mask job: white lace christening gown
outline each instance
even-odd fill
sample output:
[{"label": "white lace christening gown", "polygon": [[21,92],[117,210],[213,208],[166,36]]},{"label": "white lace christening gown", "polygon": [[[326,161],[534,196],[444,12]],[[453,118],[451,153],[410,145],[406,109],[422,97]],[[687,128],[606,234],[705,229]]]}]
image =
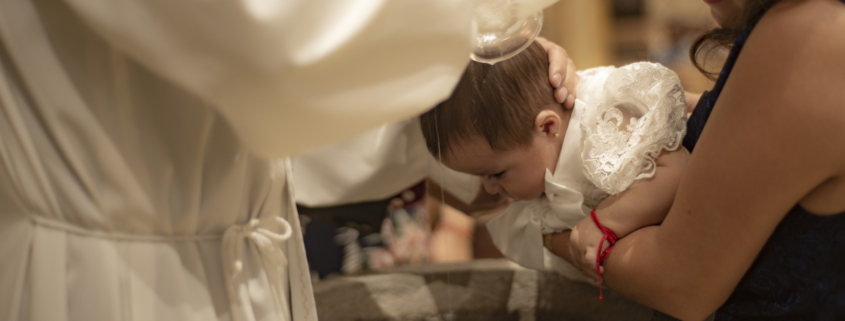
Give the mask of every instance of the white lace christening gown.
[{"label": "white lace christening gown", "polygon": [[676,74],[662,65],[642,62],[620,67],[600,67],[579,72],[581,79],[578,88],[578,97],[567,128],[558,161],[554,171],[546,170],[545,195],[539,199],[515,202],[501,215],[487,224],[494,243],[507,258],[527,268],[544,269],[550,259],[542,244],[542,234],[571,229],[604,199],[628,188],[635,180],[652,177],[656,170],[655,159],[663,150],[674,150],[679,148],[686,129],[686,107],[683,89]]}]

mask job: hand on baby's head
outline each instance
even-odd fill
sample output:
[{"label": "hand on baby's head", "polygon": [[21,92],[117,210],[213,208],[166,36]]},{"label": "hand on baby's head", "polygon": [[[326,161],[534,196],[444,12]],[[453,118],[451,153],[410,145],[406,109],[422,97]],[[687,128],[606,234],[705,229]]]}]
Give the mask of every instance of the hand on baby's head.
[{"label": "hand on baby's head", "polygon": [[553,124],[558,131],[561,125],[560,114],[567,113],[554,99],[554,91],[549,81],[549,64],[547,52],[539,44],[534,43],[521,53],[512,58],[493,65],[471,62],[454,91],[451,97],[420,117],[421,126],[428,148],[432,155],[443,159],[444,164],[455,170],[481,176],[488,191],[519,199],[533,199],[541,196],[543,192],[545,169],[554,170],[563,133],[549,131],[546,124],[537,124],[538,116],[550,109],[557,119]]}]

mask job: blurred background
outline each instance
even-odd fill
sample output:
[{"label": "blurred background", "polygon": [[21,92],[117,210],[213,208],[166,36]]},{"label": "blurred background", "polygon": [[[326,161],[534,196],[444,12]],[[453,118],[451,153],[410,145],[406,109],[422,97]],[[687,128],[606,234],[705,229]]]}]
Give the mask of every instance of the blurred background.
[{"label": "blurred background", "polygon": [[579,69],[608,65],[619,66],[638,61],[649,61],[661,63],[678,73],[687,91],[700,92],[709,89],[713,83],[698,72],[693,66],[688,56],[688,49],[697,36],[716,26],[711,17],[709,9],[703,1],[649,0],[561,0],[544,11],[544,24],[541,35],[565,48]]},{"label": "blurred background", "polygon": [[688,54],[690,45],[699,35],[717,26],[710,16],[710,10],[703,1],[651,0],[561,0],[544,11],[545,18],[541,35],[565,48],[576,65],[580,69],[609,65],[621,66],[636,61],[651,61],[661,63],[678,73],[686,90],[699,93],[710,88],[713,83],[694,68]]},{"label": "blurred background", "polygon": [[[321,167],[308,168],[326,159],[342,159],[342,168],[350,170],[350,159],[357,157],[364,168],[370,168],[374,174],[344,188],[351,190],[383,189],[386,184],[392,196],[386,194],[355,198],[354,202],[331,202],[301,201],[299,208],[304,223],[306,249],[315,280],[344,275],[358,275],[421,263],[463,262],[483,258],[498,258],[502,255],[494,248],[484,225],[508,206],[509,200],[486,194],[483,190],[448,185],[443,191],[437,181],[438,169],[431,170],[434,159],[423,159],[427,153],[422,146],[415,150],[413,144],[425,144],[412,133],[420,131],[413,120],[400,124],[388,125],[370,134],[371,138],[360,138],[328,148],[324,151],[294,159],[294,175],[301,175],[296,191],[306,195],[309,187],[318,192],[338,185],[329,180],[320,183],[312,177],[321,177],[325,170]],[[650,61],[663,64],[678,73],[686,91],[699,93],[712,87],[712,81],[703,76],[691,63],[688,52],[690,45],[699,35],[716,26],[704,1],[650,0],[561,0],[544,11],[544,24],[541,35],[565,48],[579,69],[610,65],[620,66],[637,61]],[[374,138],[386,154],[407,155],[406,160],[373,165],[367,155],[361,155],[362,146],[369,146]],[[385,132],[401,133],[402,137],[384,136]],[[303,172],[309,170],[316,173],[307,177]],[[377,137],[390,137],[387,143]],[[412,171],[420,173],[412,175],[404,175]],[[718,51],[713,60],[720,59]],[[454,178],[457,173],[446,173]]]}]

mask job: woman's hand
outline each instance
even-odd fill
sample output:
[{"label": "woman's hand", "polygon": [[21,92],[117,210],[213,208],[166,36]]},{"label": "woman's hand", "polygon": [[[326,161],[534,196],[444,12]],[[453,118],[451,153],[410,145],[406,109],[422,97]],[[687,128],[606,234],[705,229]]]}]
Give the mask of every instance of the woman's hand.
[{"label": "woman's hand", "polygon": [[573,108],[576,96],[578,82],[580,78],[576,73],[576,69],[574,63],[569,57],[565,49],[541,37],[537,37],[536,41],[543,46],[549,57],[550,66],[549,67],[549,79],[551,84],[555,89],[555,97],[556,101],[563,104],[564,108],[569,109]]},{"label": "woman's hand", "polygon": [[[606,241],[599,245],[604,235],[602,231],[598,228],[589,216],[587,216],[579,222],[570,234],[569,246],[570,256],[572,260],[571,263],[578,268],[587,276],[596,281],[598,280],[598,272],[596,269],[596,259],[598,251],[598,247],[602,246],[602,251],[610,244]],[[603,267],[600,267],[603,271]]]}]

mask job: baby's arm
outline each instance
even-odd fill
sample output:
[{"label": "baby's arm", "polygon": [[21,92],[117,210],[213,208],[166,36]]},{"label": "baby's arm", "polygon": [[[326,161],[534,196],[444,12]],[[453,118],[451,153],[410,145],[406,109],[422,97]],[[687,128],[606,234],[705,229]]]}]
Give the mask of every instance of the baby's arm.
[{"label": "baby's arm", "polygon": [[[601,224],[610,229],[621,238],[640,228],[661,223],[671,207],[684,168],[689,157],[689,152],[682,147],[674,151],[664,151],[656,160],[656,171],[653,177],[636,181],[625,191],[609,197],[596,208],[596,214]],[[585,217],[573,230],[570,237],[570,251],[573,259],[585,258],[587,262],[594,262],[598,244],[603,234],[590,217]],[[577,249],[584,249],[583,252]]]},{"label": "baby's arm", "polygon": [[[629,188],[622,192],[607,198],[596,208],[596,214],[602,224],[616,233],[620,238],[640,228],[661,223],[671,207],[684,168],[689,157],[689,152],[682,147],[674,151],[663,151],[655,161],[657,167],[654,176],[648,179],[641,179],[633,182]],[[585,219],[592,222],[590,218]]]}]

